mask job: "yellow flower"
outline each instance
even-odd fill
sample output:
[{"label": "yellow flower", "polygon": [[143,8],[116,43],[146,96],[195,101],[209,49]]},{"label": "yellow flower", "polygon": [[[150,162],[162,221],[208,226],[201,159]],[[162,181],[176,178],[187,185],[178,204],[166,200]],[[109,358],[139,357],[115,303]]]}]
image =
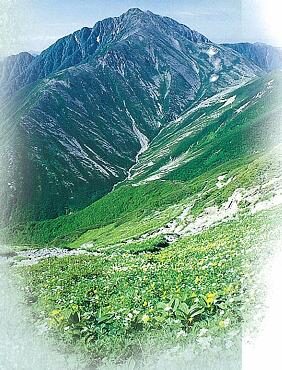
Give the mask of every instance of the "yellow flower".
[{"label": "yellow flower", "polygon": [[144,301],[143,306],[146,307],[148,306],[148,302],[146,301]]},{"label": "yellow flower", "polygon": [[223,328],[225,327],[224,322],[224,320],[220,320],[222,321],[219,321],[219,325],[222,329]]},{"label": "yellow flower", "polygon": [[55,309],[51,311],[50,316],[53,317],[51,316],[56,316],[60,314],[61,312],[61,310],[59,309]]},{"label": "yellow flower", "polygon": [[195,279],[195,283],[198,284],[201,280],[201,279],[198,275]]},{"label": "yellow flower", "polygon": [[230,320],[228,317],[227,319],[219,321],[219,325],[221,328],[225,328],[230,324]]},{"label": "yellow flower", "polygon": [[150,320],[150,317],[146,314],[143,315],[141,321],[142,319],[143,323],[147,324]]},{"label": "yellow flower", "polygon": [[207,294],[206,297],[206,301],[208,305],[209,305],[215,301],[216,295],[215,293],[211,293],[211,292]]}]

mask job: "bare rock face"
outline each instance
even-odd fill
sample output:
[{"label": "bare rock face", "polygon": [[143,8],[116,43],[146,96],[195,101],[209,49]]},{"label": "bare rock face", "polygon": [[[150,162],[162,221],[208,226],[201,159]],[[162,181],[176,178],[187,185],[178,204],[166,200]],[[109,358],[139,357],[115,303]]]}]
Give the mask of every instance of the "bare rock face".
[{"label": "bare rock face", "polygon": [[29,53],[25,52],[22,52],[21,54],[15,55],[10,56],[0,61],[0,86],[7,86],[9,83],[14,84],[14,81],[29,68],[35,58],[34,56]]}]

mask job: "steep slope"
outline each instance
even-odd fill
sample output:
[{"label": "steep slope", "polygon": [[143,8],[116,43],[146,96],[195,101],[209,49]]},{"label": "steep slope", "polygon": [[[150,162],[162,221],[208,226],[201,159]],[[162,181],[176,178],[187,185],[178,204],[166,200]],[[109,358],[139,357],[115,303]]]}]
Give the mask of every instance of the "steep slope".
[{"label": "steep slope", "polygon": [[30,66],[35,58],[34,56],[27,52],[23,52],[17,55],[13,55],[0,60],[0,84],[2,95],[7,85],[15,83],[13,82],[21,75],[26,72],[26,71]]},{"label": "steep slope", "polygon": [[282,50],[273,46],[262,43],[237,43],[235,44],[224,44],[225,47],[229,47],[238,52],[265,71],[269,72],[273,70],[280,69],[282,68]]},{"label": "steep slope", "polygon": [[282,138],[280,126],[282,110],[281,103],[281,74],[275,74],[247,83],[236,89],[232,88],[202,102],[166,126],[152,141],[147,151],[140,156],[139,161],[132,169],[130,179],[118,186],[115,190],[82,211],[52,220],[29,224],[24,227],[10,230],[15,242],[43,245],[48,244],[61,246],[66,245],[76,247],[87,244],[99,249],[111,245],[116,245],[132,239],[146,238],[165,234],[170,241],[201,231],[215,224],[232,219],[240,214],[253,213],[273,207],[281,202],[280,171],[281,156],[278,151],[276,155],[277,163],[272,160],[273,153],[281,144]]},{"label": "steep slope", "polygon": [[146,36],[152,35],[155,37],[162,38],[167,30],[166,35],[172,38],[176,35],[186,39],[192,42],[209,42],[207,38],[195,31],[193,31],[169,18],[164,17],[160,17],[150,12],[144,12],[137,8],[133,8],[119,17],[112,18],[108,18],[95,24],[93,28],[84,28],[59,40],[49,48],[40,54],[23,74],[11,84],[7,87],[10,91],[14,91],[30,83],[34,82],[51,74],[72,66],[88,61],[98,55],[103,54],[108,47],[117,42],[124,40],[133,35],[144,34],[145,31]]},{"label": "steep slope", "polygon": [[207,38],[170,19],[136,9],[132,9],[118,18],[108,19],[98,23],[93,29],[84,29],[59,41],[33,60],[30,66],[9,85],[9,93],[21,89],[4,106],[5,116],[2,122],[2,131],[18,137],[10,140],[11,144],[6,144],[2,156],[12,158],[14,169],[10,172],[3,168],[3,177],[8,181],[1,186],[3,205],[2,224],[11,221],[35,220],[53,217],[85,206],[111,190],[114,184],[127,177],[128,171],[135,162],[137,156],[147,148],[148,144],[167,123],[200,100],[226,88],[256,76],[261,70],[230,49],[211,43]]},{"label": "steep slope", "polygon": [[277,129],[281,111],[281,105],[279,98],[280,75],[270,75],[264,78],[255,80],[236,88],[230,88],[203,101],[197,106],[189,110],[163,128],[159,134],[152,142],[149,148],[131,170],[130,182],[137,184],[158,179],[168,179],[182,181],[189,181],[209,170],[218,166],[230,160],[235,160],[243,156],[248,156],[267,148],[270,144],[274,146],[280,143],[281,137],[273,135]]}]

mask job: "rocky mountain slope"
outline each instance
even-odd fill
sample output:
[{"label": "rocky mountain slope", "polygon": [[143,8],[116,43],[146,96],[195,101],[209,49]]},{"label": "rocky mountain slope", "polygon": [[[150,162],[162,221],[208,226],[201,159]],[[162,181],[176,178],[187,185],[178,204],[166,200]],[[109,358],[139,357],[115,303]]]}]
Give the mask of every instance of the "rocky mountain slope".
[{"label": "rocky mountain slope", "polygon": [[192,42],[208,42],[209,40],[199,33],[181,25],[171,19],[157,16],[150,12],[143,12],[139,9],[134,8],[119,17],[106,19],[97,23],[93,28],[84,28],[59,40],[49,48],[41,53],[19,78],[11,84],[8,88],[14,91],[30,83],[66,68],[80,64],[103,54],[106,48],[117,42],[126,40],[134,35],[143,35],[163,38],[165,29],[167,29],[167,35],[171,38],[176,35],[181,36]]},{"label": "rocky mountain slope", "polygon": [[236,43],[234,44],[224,44],[224,46],[229,47],[238,52],[265,71],[269,72],[273,70],[280,69],[282,68],[282,49],[275,47],[262,43]]},{"label": "rocky mountain slope", "polygon": [[15,55],[10,56],[0,61],[0,85],[3,94],[5,87],[10,85],[8,84],[14,84],[18,77],[26,71],[31,64],[35,57],[27,52],[22,52],[21,54]]},{"label": "rocky mountain slope", "polygon": [[115,187],[115,190],[81,211],[52,220],[28,224],[23,228],[13,228],[9,231],[15,242],[20,244],[68,246],[76,247],[87,246],[98,248],[109,246],[118,246],[133,240],[145,240],[149,238],[165,235],[168,242],[199,232],[219,223],[228,221],[245,214],[249,215],[281,205],[281,150],[282,137],[279,125],[281,118],[281,73],[265,76],[246,83],[239,87],[232,87],[201,102],[164,127],[152,141],[146,151],[139,156],[138,163],[131,169],[129,178]]},{"label": "rocky mountain slope", "polygon": [[29,62],[23,64],[14,77],[6,77],[1,89],[4,115],[1,124],[3,142],[1,157],[8,158],[8,165],[2,165],[1,196],[3,203],[2,224],[12,221],[35,220],[53,217],[86,206],[111,190],[114,184],[126,178],[131,167],[161,129],[181,115],[185,110],[229,86],[236,85],[261,73],[260,69],[236,52],[223,46],[215,45],[202,35],[168,18],[131,8],[127,13],[117,18],[110,18],[96,24],[93,29],[85,28],[58,41],[40,55],[32,59],[26,55]]}]

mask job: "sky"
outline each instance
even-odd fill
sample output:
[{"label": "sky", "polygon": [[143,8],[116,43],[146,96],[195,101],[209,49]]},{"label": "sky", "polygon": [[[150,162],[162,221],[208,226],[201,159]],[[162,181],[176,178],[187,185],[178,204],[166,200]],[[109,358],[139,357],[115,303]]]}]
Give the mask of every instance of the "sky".
[{"label": "sky", "polygon": [[[118,16],[132,7],[137,7],[143,10],[150,10],[158,14],[168,16],[202,33],[216,43],[245,41],[254,42],[265,42],[278,46],[282,46],[282,42],[274,32],[269,32],[270,20],[277,14],[282,14],[274,7],[279,4],[279,0],[148,0],[15,0],[0,0],[10,4],[9,12],[10,25],[13,32],[17,32],[17,41],[11,43],[9,52],[30,51],[38,52],[46,48],[58,39],[85,26],[92,27],[98,21],[107,17]],[[280,26],[280,19],[276,18],[276,23]],[[266,4],[269,4],[269,11],[266,10]]]}]

